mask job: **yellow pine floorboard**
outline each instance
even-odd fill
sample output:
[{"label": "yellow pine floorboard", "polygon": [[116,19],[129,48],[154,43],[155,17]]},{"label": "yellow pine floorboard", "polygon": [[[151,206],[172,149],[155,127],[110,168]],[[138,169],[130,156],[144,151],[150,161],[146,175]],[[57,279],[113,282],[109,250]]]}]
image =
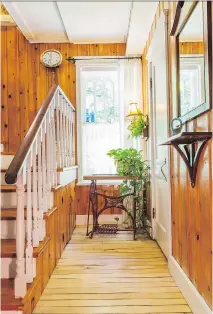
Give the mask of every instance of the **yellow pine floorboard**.
[{"label": "yellow pine floorboard", "polygon": [[65,313],[76,314],[144,314],[178,314],[191,313],[190,309],[169,273],[166,259],[155,242],[147,239],[143,239],[136,241],[132,241],[132,234],[127,232],[116,235],[101,235],[95,236],[92,240],[85,237],[85,229],[77,229],[74,233],[71,241],[67,246],[46,287],[33,313],[40,314],[44,313],[49,314],[61,314]]}]

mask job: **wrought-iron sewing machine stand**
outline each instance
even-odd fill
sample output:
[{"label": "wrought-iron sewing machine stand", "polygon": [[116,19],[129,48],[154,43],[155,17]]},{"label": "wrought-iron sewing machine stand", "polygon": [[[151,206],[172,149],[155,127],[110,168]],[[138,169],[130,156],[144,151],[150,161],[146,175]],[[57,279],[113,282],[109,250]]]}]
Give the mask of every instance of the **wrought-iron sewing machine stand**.
[{"label": "wrought-iron sewing machine stand", "polygon": [[[135,191],[132,193],[123,195],[116,197],[103,194],[97,192],[96,180],[92,178],[89,193],[89,203],[87,221],[87,230],[86,235],[92,238],[94,233],[104,233],[108,234],[117,233],[117,231],[133,231],[133,239],[136,240],[136,208]],[[120,229],[115,225],[99,225],[98,221],[99,217],[105,210],[111,208],[118,208],[126,212],[130,218],[132,222],[132,228],[124,229]],[[125,198],[129,196],[134,196],[133,207],[133,214],[129,212],[123,203]],[[98,196],[104,197],[104,205],[99,211],[98,207]],[[93,223],[92,230],[89,231],[89,225],[90,213],[92,209]]]}]

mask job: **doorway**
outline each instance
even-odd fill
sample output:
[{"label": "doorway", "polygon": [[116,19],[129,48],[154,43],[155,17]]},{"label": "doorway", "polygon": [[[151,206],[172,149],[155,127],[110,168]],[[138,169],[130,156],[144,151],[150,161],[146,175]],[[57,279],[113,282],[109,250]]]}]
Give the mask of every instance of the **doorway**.
[{"label": "doorway", "polygon": [[151,200],[153,213],[152,218],[153,236],[157,241],[165,255],[168,258],[170,254],[170,246],[171,212],[171,201],[169,161],[169,151],[168,146],[159,146],[160,143],[167,139],[168,135],[169,116],[168,111],[169,106],[168,87],[168,79],[167,70],[168,66],[167,61],[167,13],[165,10],[162,14],[159,20],[147,55],[148,63],[148,75],[149,97],[150,130],[149,149],[149,158],[151,161]]}]

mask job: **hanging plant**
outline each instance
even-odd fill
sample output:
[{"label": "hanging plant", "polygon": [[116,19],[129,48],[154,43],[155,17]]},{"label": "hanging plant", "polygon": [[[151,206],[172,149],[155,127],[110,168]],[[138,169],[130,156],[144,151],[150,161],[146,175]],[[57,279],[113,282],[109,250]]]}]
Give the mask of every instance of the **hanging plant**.
[{"label": "hanging plant", "polygon": [[131,132],[131,136],[134,137],[139,137],[143,135],[144,131],[144,130],[146,127],[146,121],[144,116],[142,115],[136,117],[130,122],[132,123],[128,126],[128,130]]}]

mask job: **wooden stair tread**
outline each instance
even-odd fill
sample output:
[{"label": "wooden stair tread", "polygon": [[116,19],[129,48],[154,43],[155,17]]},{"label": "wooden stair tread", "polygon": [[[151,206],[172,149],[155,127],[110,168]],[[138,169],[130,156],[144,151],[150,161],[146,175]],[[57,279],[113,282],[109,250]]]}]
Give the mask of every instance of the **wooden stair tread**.
[{"label": "wooden stair tread", "polygon": [[22,305],[23,307],[23,298],[15,299],[14,294],[14,279],[1,279],[1,310],[18,310]]},{"label": "wooden stair tread", "polygon": [[40,277],[36,277],[31,284],[27,284],[27,292],[24,298],[21,298],[15,299],[14,294],[14,279],[1,279],[1,310],[8,311],[23,310],[23,307],[27,300],[32,290],[37,284],[40,279]]},{"label": "wooden stair tread", "polygon": [[1,192],[16,192],[16,185],[1,185],[0,188]]},{"label": "wooden stair tread", "polygon": [[[11,257],[16,258],[16,239],[1,239],[1,256],[2,258],[6,258]],[[50,237],[45,237],[45,239],[39,243],[39,245],[37,248],[33,248],[33,257],[38,257],[42,252],[48,243],[50,239]]]},{"label": "wooden stair tread", "polygon": [[7,170],[7,168],[1,168],[0,171],[1,169],[1,173],[5,173]]}]

